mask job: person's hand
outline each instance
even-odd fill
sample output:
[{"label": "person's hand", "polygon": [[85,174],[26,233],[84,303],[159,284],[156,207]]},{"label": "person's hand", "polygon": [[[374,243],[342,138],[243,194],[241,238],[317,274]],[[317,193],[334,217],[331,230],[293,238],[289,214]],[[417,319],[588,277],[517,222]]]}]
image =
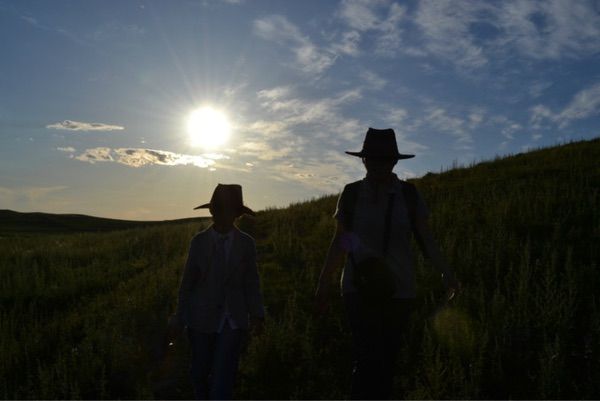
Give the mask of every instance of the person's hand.
[{"label": "person's hand", "polygon": [[163,361],[166,359],[169,347],[172,346],[177,339],[181,334],[183,332],[184,326],[176,316],[171,316],[168,320],[167,327],[165,332],[157,347],[156,356],[159,361]]},{"label": "person's hand", "polygon": [[259,336],[263,333],[264,329],[264,318],[250,317],[249,326],[249,331],[252,336]]},{"label": "person's hand", "polygon": [[444,279],[444,284],[446,288],[447,294],[447,298],[446,298],[448,302],[454,299],[459,293],[461,289],[461,283],[453,276],[445,276]]},{"label": "person's hand", "polygon": [[330,300],[329,291],[325,289],[325,286],[319,285],[315,294],[314,313],[319,317],[324,315],[328,312],[330,304]]}]

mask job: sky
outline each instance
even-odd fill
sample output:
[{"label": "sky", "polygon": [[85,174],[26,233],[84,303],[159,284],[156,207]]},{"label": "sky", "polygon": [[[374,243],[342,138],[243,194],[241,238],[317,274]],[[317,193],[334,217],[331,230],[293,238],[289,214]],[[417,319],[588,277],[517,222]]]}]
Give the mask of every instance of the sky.
[{"label": "sky", "polygon": [[[94,0],[0,1],[0,208],[25,212],[76,213],[123,219],[158,220],[207,215],[205,211],[193,211],[194,206],[208,202],[216,183],[242,184],[246,206],[258,211],[339,192],[345,184],[365,176],[361,160],[343,152],[360,150],[367,128],[394,128],[400,153],[414,153],[416,158],[399,161],[394,171],[402,179],[547,146],[600,136],[600,0],[502,1],[438,0],[408,1],[376,0],[309,1],[213,0],[196,1]],[[194,111],[207,106],[220,113],[231,129],[227,141],[212,148],[195,137],[188,121]],[[222,131],[211,128],[209,138],[224,139]]]}]

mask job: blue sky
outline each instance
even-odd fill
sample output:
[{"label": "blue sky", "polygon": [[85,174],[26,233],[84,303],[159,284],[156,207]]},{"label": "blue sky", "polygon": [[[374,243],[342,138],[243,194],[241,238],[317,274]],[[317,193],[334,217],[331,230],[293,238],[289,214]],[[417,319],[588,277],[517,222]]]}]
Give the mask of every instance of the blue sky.
[{"label": "blue sky", "polygon": [[[312,1],[46,1],[0,1],[0,209],[72,213],[141,220],[178,218],[201,215],[191,208],[208,200],[216,183],[242,183],[246,203],[256,211],[339,191],[344,185],[365,175],[360,160],[343,152],[360,150],[367,127],[395,128],[400,152],[417,154],[416,158],[399,162],[394,171],[402,178],[415,177],[451,166],[573,140],[597,137],[600,131],[600,1],[475,1],[459,0],[399,1],[384,0]],[[185,124],[191,112],[204,104],[226,113],[232,127],[231,138],[219,148],[209,150],[192,144]]]}]

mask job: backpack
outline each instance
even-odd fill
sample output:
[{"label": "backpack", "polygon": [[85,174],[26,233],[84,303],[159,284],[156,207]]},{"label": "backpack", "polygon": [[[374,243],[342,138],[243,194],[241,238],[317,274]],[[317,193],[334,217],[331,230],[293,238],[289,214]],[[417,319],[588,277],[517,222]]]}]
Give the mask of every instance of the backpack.
[{"label": "backpack", "polygon": [[[428,257],[424,243],[416,228],[416,220],[418,196],[416,187],[407,181],[399,180],[401,184],[403,197],[404,197],[412,232],[415,239],[425,256]],[[346,230],[351,232],[353,228],[354,213],[358,198],[359,188],[362,180],[346,184],[345,190],[347,199],[343,212],[344,219],[343,223]]]},{"label": "backpack", "polygon": [[[359,295],[367,305],[378,306],[392,298],[397,288],[396,277],[387,265],[384,257],[369,257],[359,262],[355,260],[353,252],[349,252],[349,256],[353,266],[353,283]],[[413,234],[420,246],[424,249],[421,239],[416,229],[417,190],[414,185],[401,180],[402,190],[405,201]],[[360,180],[347,185],[345,190],[347,198],[343,212],[344,219],[343,223],[346,230],[352,231],[353,227],[354,214],[358,198]],[[391,218],[395,193],[389,195],[386,215],[383,245],[383,255],[387,253],[391,228]]]}]

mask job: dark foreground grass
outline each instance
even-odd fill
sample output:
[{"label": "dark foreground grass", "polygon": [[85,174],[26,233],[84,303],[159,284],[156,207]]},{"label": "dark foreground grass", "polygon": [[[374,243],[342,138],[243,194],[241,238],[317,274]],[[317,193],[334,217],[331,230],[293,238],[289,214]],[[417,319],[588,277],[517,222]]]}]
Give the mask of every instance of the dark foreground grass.
[{"label": "dark foreground grass", "polygon": [[[574,398],[600,398],[600,322],[599,303],[600,273],[598,269],[600,234],[600,139],[569,144],[427,176],[414,181],[432,210],[432,225],[443,250],[462,282],[465,289],[450,307],[438,307],[444,293],[437,273],[419,256],[417,268],[419,291],[415,316],[398,364],[394,395],[398,398],[423,399]],[[156,351],[168,314],[174,310],[177,289],[190,237],[202,227],[200,223],[177,224],[104,233],[4,237],[0,241],[0,396],[6,398],[192,398],[191,387],[187,378],[188,350],[185,338],[178,342],[163,363],[156,360]],[[262,399],[300,398],[339,399],[348,395],[350,369],[349,336],[338,296],[328,317],[315,319],[311,312],[314,289],[332,232],[335,197],[327,197],[259,213],[255,219],[240,221],[240,227],[256,236],[268,321],[263,335],[249,342],[242,358],[236,391],[237,398]]]}]

